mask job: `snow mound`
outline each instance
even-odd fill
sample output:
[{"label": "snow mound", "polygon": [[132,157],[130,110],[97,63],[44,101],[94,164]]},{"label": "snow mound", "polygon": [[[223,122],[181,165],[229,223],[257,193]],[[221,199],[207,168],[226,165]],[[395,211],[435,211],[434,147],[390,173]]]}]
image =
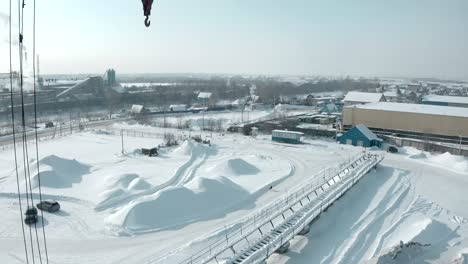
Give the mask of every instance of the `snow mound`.
[{"label": "snow mound", "polygon": [[406,243],[400,242],[400,245],[396,246],[391,249],[386,253],[377,259],[376,264],[393,264],[414,263],[426,263],[421,256],[430,251],[429,244],[423,244],[416,242],[410,242]]},{"label": "snow mound", "polygon": [[119,202],[133,194],[139,193],[143,191],[151,189],[151,185],[146,181],[136,174],[122,174],[120,175],[112,175],[105,178],[104,186],[104,190],[99,195],[100,200],[97,205],[95,209],[101,210],[105,209],[112,205],[114,205]]},{"label": "snow mound", "polygon": [[178,154],[187,155],[191,155],[204,152],[206,151],[206,146],[203,145],[192,140],[185,140],[183,143],[174,150],[174,153]]},{"label": "snow mound", "polygon": [[[73,184],[80,183],[82,179],[82,176],[89,173],[91,166],[81,163],[75,160],[76,159],[71,160],[62,158],[54,155],[50,155],[40,160],[40,174],[36,173],[36,174],[31,177],[31,183],[34,189],[38,186],[39,178],[39,174],[40,176],[41,186],[53,188],[67,188],[72,187]],[[32,165],[34,169],[37,165]]]},{"label": "snow mound", "polygon": [[468,263],[468,248],[465,248],[461,250],[456,258],[455,257],[452,263],[455,264],[464,264]]},{"label": "snow mound", "polygon": [[414,159],[426,159],[427,157],[427,155],[423,152],[422,151],[419,153],[410,155],[409,158]]},{"label": "snow mound", "polygon": [[115,229],[116,225],[127,231],[138,232],[153,231],[173,227],[186,225],[192,222],[224,216],[234,204],[249,196],[248,192],[225,177],[221,177],[216,179],[198,178],[192,183],[193,189],[186,187],[174,187],[165,189],[148,198],[141,202],[127,206],[107,218],[106,222],[111,229]]},{"label": "snow mound", "polygon": [[251,164],[243,159],[239,158],[235,158],[237,159],[230,159],[226,161],[219,163],[208,170],[214,173],[218,173],[219,175],[228,176],[250,175],[254,175],[260,172],[260,170],[255,166]]},{"label": "snow mound", "polygon": [[458,236],[448,225],[430,218],[423,218],[416,221],[404,224],[404,227],[392,235],[401,238],[400,242],[396,241],[391,242],[391,245],[396,245],[387,250],[379,257],[370,262],[371,263],[385,264],[408,263],[425,263],[426,260],[430,259],[430,252],[444,252],[449,245],[449,242]]},{"label": "snow mound", "polygon": [[107,186],[124,188],[129,190],[136,189],[146,189],[150,187],[150,184],[148,183],[144,180],[140,178],[138,174],[123,174],[119,175],[112,175],[105,178],[105,183],[106,181]]},{"label": "snow mound", "polygon": [[447,167],[460,172],[467,173],[468,173],[468,161],[465,157],[453,155],[447,152],[446,153],[439,155],[435,155],[429,158],[428,157],[428,161],[433,163]]}]

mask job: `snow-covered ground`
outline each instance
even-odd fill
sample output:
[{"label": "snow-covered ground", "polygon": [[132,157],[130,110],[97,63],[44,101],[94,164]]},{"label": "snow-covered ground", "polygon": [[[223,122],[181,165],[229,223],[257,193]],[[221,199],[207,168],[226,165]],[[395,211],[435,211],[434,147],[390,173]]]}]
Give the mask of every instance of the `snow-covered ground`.
[{"label": "snow-covered ground", "polygon": [[[177,146],[161,150],[160,156],[152,158],[140,155],[137,150],[156,146],[163,143],[162,137],[124,137],[125,154],[121,153],[121,136],[97,132],[84,132],[40,143],[40,165],[43,196],[60,201],[62,208],[60,213],[44,215],[50,263],[146,263],[178,249],[189,255],[210,239],[209,235],[247,216],[286,193],[326,167],[333,167],[359,153],[362,149],[338,144],[328,140],[307,140],[302,146],[273,143],[268,136],[248,137],[236,134],[213,134],[211,147],[188,140]],[[437,155],[406,148],[403,154],[387,154],[382,165],[376,172],[369,174],[313,224],[309,234],[294,238],[290,252],[285,255],[274,255],[267,263],[402,263],[410,257],[421,263],[464,263],[462,259],[468,251],[468,195],[468,159],[445,154]],[[3,214],[0,229],[0,258],[2,263],[25,263],[12,149],[0,151],[0,210]],[[164,129],[138,125],[120,124],[113,128],[132,130],[139,130],[156,135],[164,134]],[[31,153],[31,186],[37,186],[36,161]],[[24,186],[24,171],[20,167],[20,188]],[[400,241],[421,243],[400,246]]]},{"label": "snow-covered ground", "polygon": [[388,154],[377,172],[367,176],[313,224],[308,235],[295,237],[289,253],[285,255],[274,255],[267,263],[380,263],[468,263],[468,198],[466,194],[468,188],[468,159],[447,154],[433,155],[413,149],[407,149],[405,154]]},{"label": "snow-covered ground", "polygon": [[[152,121],[155,125],[162,126],[164,125],[164,118],[167,127],[189,127],[193,130],[199,130],[203,127],[209,130],[212,126],[214,130],[229,128],[227,127],[244,122],[251,122],[259,120],[274,118],[278,111],[274,111],[273,109],[262,110],[244,111],[243,114],[240,110],[234,111],[211,111],[203,113],[192,113],[166,114],[166,118],[162,115],[154,116]],[[296,114],[297,110],[295,111],[282,111],[281,113],[288,115]]]}]

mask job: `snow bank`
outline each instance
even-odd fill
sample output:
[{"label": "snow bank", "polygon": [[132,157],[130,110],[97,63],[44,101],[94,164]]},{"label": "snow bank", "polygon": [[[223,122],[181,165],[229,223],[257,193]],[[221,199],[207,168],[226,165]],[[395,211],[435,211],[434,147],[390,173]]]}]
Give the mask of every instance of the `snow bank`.
[{"label": "snow bank", "polygon": [[229,176],[251,175],[255,175],[261,171],[255,166],[251,164],[243,159],[239,158],[235,158],[237,159],[230,159],[226,161],[224,161],[208,169],[208,171],[212,172],[213,173],[217,173],[218,175]]},{"label": "snow bank", "polygon": [[464,173],[468,173],[468,161],[465,157],[453,155],[447,152],[443,154],[431,156],[428,160],[429,162],[444,166],[453,170]]},{"label": "snow bank", "polygon": [[451,154],[447,152],[442,154],[435,154],[423,151],[408,147],[403,148],[404,153],[408,155],[407,158],[416,160],[436,166],[441,167],[460,173],[468,173],[468,159],[465,157]]},{"label": "snow bank", "polygon": [[216,179],[199,178],[195,180],[187,187],[171,187],[163,190],[150,197],[144,201],[132,204],[120,210],[106,219],[106,223],[111,231],[119,228],[127,231],[131,233],[136,232],[141,232],[165,229],[172,227],[185,225],[192,222],[206,220],[225,215],[233,205],[247,198],[250,194],[238,185],[223,176]]},{"label": "snow bank", "polygon": [[375,261],[369,263],[384,264],[395,264],[418,263],[426,263],[422,257],[421,259],[421,255],[423,255],[427,252],[430,252],[429,245],[425,245],[417,242],[409,242],[405,244],[402,241],[401,244],[392,248],[386,253],[380,257]]},{"label": "snow bank", "polygon": [[409,158],[414,159],[426,159],[427,157],[427,155],[423,152],[422,151],[419,153],[410,155]]},{"label": "snow bank", "polygon": [[[67,188],[72,187],[73,184],[80,183],[83,175],[88,174],[90,171],[91,166],[81,163],[75,160],[76,159],[71,160],[62,158],[54,155],[50,155],[40,160],[40,176],[41,186],[53,188]],[[39,178],[39,174],[36,172],[31,178],[31,183],[34,189],[38,186]],[[31,169],[36,169],[36,163],[31,165]]]}]

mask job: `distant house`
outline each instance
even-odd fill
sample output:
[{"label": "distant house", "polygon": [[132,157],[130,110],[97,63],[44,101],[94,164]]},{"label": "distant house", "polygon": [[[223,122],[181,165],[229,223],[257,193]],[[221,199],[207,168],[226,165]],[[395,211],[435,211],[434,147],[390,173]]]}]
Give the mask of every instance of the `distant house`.
[{"label": "distant house", "polygon": [[395,90],[392,90],[384,92],[384,96],[386,100],[386,101],[391,102],[398,102],[399,100],[399,91],[397,89],[393,89]]},{"label": "distant house", "polygon": [[147,111],[143,105],[132,105],[131,110],[131,114],[136,115],[142,114],[146,112]]},{"label": "distant house", "polygon": [[381,147],[383,140],[377,136],[364,125],[360,124],[355,126],[344,134],[338,137],[337,140],[342,144],[352,145],[354,146],[371,147],[375,146],[377,147]]},{"label": "distant house", "polygon": [[214,103],[213,97],[211,92],[199,92],[198,96],[197,97],[197,103],[201,105],[202,106],[207,107],[213,105]]},{"label": "distant house", "polygon": [[335,113],[340,111],[338,107],[335,104],[331,103],[327,103],[329,104],[325,104],[320,110],[321,114],[322,113],[330,114]]},{"label": "distant house", "polygon": [[310,94],[305,97],[305,104],[308,105],[312,106],[313,105],[326,104],[334,102],[336,99],[336,97],[330,96],[327,97],[315,96],[311,94]]},{"label": "distant house", "polygon": [[343,101],[345,106],[354,105],[365,104],[370,103],[385,102],[386,100],[383,94],[381,93],[375,93],[359,92],[351,91],[346,95]]}]

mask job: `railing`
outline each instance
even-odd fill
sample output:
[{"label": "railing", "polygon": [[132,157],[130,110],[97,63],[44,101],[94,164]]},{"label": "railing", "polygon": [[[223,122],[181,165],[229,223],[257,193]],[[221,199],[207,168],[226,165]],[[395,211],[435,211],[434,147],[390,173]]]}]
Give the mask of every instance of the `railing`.
[{"label": "railing", "polygon": [[[207,246],[197,250],[197,253],[189,256],[182,260],[171,262],[181,264],[190,264],[207,263],[215,259],[215,257],[225,252],[251,234],[257,231],[261,227],[268,223],[273,219],[277,217],[286,209],[302,200],[311,193],[323,193],[323,186],[326,185],[330,186],[335,183],[343,177],[350,173],[351,169],[354,165],[358,161],[368,157],[370,155],[363,155],[339,165],[338,167],[326,169],[315,175],[312,180],[289,191],[289,193],[276,201],[256,211],[256,213],[241,220],[212,234],[212,237],[219,236],[220,238],[216,239]],[[178,249],[149,263],[159,263],[167,260],[169,256],[179,253],[184,249]]]},{"label": "railing", "polygon": [[347,191],[373,167],[379,163],[383,158],[379,156],[369,155],[363,167],[359,167],[349,175],[334,184],[325,192],[318,195],[316,199],[311,201],[286,219],[269,233],[264,235],[255,243],[250,247],[244,250],[229,260],[227,264],[236,263],[256,264],[262,262],[310,224],[321,212],[327,208]]}]

